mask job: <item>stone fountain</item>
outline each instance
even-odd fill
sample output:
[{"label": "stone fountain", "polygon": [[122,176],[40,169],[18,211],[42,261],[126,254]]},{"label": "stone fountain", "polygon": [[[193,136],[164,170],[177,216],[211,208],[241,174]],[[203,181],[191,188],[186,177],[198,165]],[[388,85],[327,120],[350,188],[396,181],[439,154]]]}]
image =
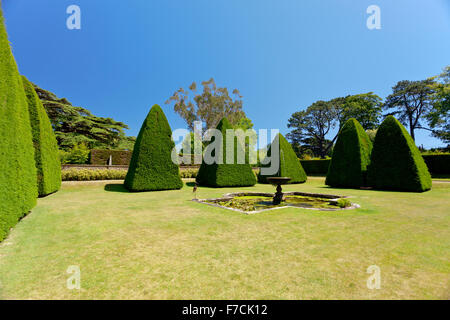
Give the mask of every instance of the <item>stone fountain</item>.
[{"label": "stone fountain", "polygon": [[273,201],[273,205],[278,205],[282,202],[283,198],[282,188],[281,186],[288,183],[291,179],[290,177],[267,177],[266,180],[273,185],[277,185],[275,196],[274,194]]}]

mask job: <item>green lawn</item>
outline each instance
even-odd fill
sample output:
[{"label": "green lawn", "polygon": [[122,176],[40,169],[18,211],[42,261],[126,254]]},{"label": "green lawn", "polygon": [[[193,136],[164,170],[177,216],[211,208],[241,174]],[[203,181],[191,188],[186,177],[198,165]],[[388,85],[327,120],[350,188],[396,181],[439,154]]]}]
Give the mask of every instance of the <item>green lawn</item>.
[{"label": "green lawn", "polygon": [[[9,237],[0,245],[0,297],[6,299],[212,299],[363,299],[450,298],[450,182],[434,182],[432,191],[421,194],[326,188],[322,178],[311,178],[306,184],[286,186],[284,190],[328,193],[352,196],[352,201],[361,205],[361,209],[329,212],[289,208],[248,215],[189,201],[193,196],[191,186],[178,191],[126,193],[120,185],[104,186],[115,182],[64,183],[61,191],[38,201],[38,206],[12,230]],[[258,185],[250,188],[220,189],[199,188],[198,196],[202,198],[218,196],[236,190],[273,191],[273,186]],[[81,270],[81,291],[66,289],[67,267],[77,264]],[[381,267],[381,290],[369,290],[366,285],[367,269],[371,264]]]}]

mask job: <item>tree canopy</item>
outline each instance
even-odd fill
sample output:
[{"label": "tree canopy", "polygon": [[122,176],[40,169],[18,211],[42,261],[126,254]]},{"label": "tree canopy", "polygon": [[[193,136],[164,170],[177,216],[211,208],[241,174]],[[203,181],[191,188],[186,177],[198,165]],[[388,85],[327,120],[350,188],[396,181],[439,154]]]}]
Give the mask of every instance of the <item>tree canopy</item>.
[{"label": "tree canopy", "polygon": [[[344,124],[348,119],[353,118],[360,122],[362,126],[365,130],[373,129],[377,128],[380,120],[382,107],[381,98],[371,92],[367,93],[336,98],[329,101],[319,101],[315,102],[305,110],[294,113],[289,120],[288,127],[293,129],[287,136],[298,151],[303,150],[303,151],[310,150],[315,154],[323,158],[329,154],[340,130]],[[332,139],[326,138],[336,126],[338,130]]]},{"label": "tree canopy", "polygon": [[431,84],[434,94],[432,97],[433,103],[433,109],[425,116],[433,136],[440,139],[446,143],[450,143],[450,66],[444,67],[443,73],[438,76],[431,78],[436,81]]},{"label": "tree canopy", "polygon": [[128,129],[128,126],[111,118],[106,118],[95,116],[88,110],[81,107],[73,106],[67,99],[63,98],[59,99],[55,94],[41,88],[34,84],[34,87],[45,108],[51,122],[58,144],[61,149],[69,149],[76,145],[82,143],[91,148],[118,149],[125,149],[132,150],[135,139],[134,137],[127,137],[124,132],[124,129]]},{"label": "tree canopy", "polygon": [[227,88],[217,86],[213,78],[209,80],[201,82],[203,89],[200,94],[197,90],[197,85],[195,81],[189,86],[188,90],[181,88],[174,93],[165,103],[170,104],[174,103],[174,111],[182,117],[186,122],[190,130],[194,132],[194,121],[203,121],[205,129],[215,128],[222,118],[227,117],[232,126],[238,126],[244,128],[249,126],[253,126],[250,121],[245,120],[246,116],[243,110],[243,104],[242,97],[237,89],[232,90],[233,98],[231,97]]}]

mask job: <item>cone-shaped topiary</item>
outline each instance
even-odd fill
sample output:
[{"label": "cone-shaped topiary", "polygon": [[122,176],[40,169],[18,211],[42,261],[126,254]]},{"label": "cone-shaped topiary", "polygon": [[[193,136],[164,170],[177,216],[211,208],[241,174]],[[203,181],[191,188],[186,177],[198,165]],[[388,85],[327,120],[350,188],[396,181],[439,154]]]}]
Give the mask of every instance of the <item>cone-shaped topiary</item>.
[{"label": "cone-shaped topiary", "polygon": [[32,84],[26,77],[22,76],[24,88],[28,103],[28,109],[30,117],[32,132],[32,137],[35,150],[34,158],[37,170],[37,184],[39,196],[45,196],[59,190],[61,185],[61,166],[59,158],[58,147],[56,139],[48,116],[42,103],[34,89]]},{"label": "cone-shaped topiary", "polygon": [[182,181],[180,177],[178,164],[173,162],[171,156],[172,150],[175,145],[172,139],[172,132],[168,122],[160,106],[154,105],[151,109],[141,128],[135,144],[128,172],[124,184],[127,189],[131,191],[150,191],[180,189],[183,185]]},{"label": "cone-shaped topiary", "polygon": [[0,7],[0,138],[0,241],[5,238],[10,228],[14,226],[20,218],[26,214],[36,204],[37,192],[37,182],[30,122],[26,98],[23,88],[22,80],[18,72],[17,66],[11,51],[7,36],[2,12]]},{"label": "cone-shaped topiary", "polygon": [[369,168],[368,173],[368,180],[370,185],[377,189],[422,192],[431,189],[431,177],[427,167],[420,153],[413,140],[401,123],[392,116],[388,116],[383,122],[379,128],[376,135]]},{"label": "cone-shaped topiary", "polygon": [[[198,172],[196,180],[200,185],[214,187],[227,187],[248,186],[252,186],[256,184],[256,178],[248,161],[248,154],[245,155],[245,163],[241,164],[238,163],[237,159],[238,152],[244,152],[244,147],[235,139],[233,144],[234,148],[234,163],[227,163],[226,160],[227,150],[226,146],[227,144],[226,131],[233,128],[227,119],[223,118],[215,128],[222,133],[222,144],[223,149],[221,153],[218,149],[217,159],[222,159],[222,163],[217,163],[207,164],[204,158]],[[212,144],[216,142],[213,136],[211,143],[206,147],[205,154],[207,153]]]},{"label": "cone-shaped topiary", "polygon": [[340,131],[335,145],[333,150],[333,154],[326,179],[326,184],[333,187],[343,187],[358,188],[366,185],[367,172],[367,168],[370,163],[370,157],[372,149],[372,144],[369,137],[359,122],[355,118],[350,118],[344,125]]},{"label": "cone-shaped topiary", "polygon": [[[297,156],[292,148],[291,144],[285,139],[283,135],[279,134],[274,139],[278,139],[279,145],[279,163],[278,172],[275,174],[270,176],[258,174],[258,182],[263,183],[269,183],[266,179],[268,177],[291,177],[290,184],[303,183],[307,181],[307,176]],[[267,156],[270,157],[272,156],[272,143],[269,147],[267,152]],[[269,167],[271,163],[266,163],[267,159],[262,162],[261,167]]]}]

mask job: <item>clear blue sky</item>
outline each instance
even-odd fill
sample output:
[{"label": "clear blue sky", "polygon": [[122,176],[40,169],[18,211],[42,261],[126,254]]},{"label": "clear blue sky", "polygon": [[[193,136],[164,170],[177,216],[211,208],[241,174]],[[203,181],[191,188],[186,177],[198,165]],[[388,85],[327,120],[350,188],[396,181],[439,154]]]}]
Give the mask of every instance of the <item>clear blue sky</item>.
[{"label": "clear blue sky", "polygon": [[[279,128],[282,133],[288,133],[287,120],[293,112],[306,108],[316,100],[372,91],[384,98],[391,92],[391,87],[399,80],[420,80],[439,73],[444,66],[450,64],[450,0],[249,0],[112,0],[1,0],[10,40],[20,71],[40,86],[68,99],[75,105],[86,107],[96,115],[110,117],[128,124],[130,128],[127,134],[136,135],[151,105],[161,104],[173,129],[186,126],[184,121],[163,103],[178,88],[213,77],[218,85],[239,89],[244,98],[244,110],[257,128]],[[68,30],[66,26],[66,8],[72,4],[80,5],[82,12],[82,30]],[[381,9],[382,30],[368,30],[366,26],[366,7],[376,3]],[[443,145],[438,140],[430,138],[427,132],[418,132],[417,143],[429,147]]]}]

